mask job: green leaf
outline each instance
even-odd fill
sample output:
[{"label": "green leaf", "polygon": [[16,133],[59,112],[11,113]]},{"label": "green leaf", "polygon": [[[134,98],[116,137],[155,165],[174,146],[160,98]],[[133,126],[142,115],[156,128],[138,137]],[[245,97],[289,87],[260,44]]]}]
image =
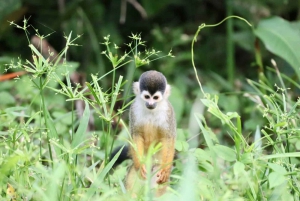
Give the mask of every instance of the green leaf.
[{"label": "green leaf", "polygon": [[278,186],[285,182],[285,178],[284,175],[281,174],[276,172],[271,172],[273,173],[270,173],[268,177],[269,183],[269,187],[270,189],[274,187]]},{"label": "green leaf", "polygon": [[300,53],[299,49],[300,43],[299,31],[292,26],[292,24],[285,20],[279,17],[274,17],[260,21],[254,32],[263,42],[268,50],[278,56],[286,60],[294,69],[300,78]]},{"label": "green leaf", "polygon": [[280,173],[278,174],[283,174],[283,175],[287,173],[286,169],[280,165],[273,163],[268,163],[268,166],[275,172]]},{"label": "green leaf", "polygon": [[181,152],[182,151],[187,151],[189,147],[189,144],[185,141],[180,140],[176,140],[175,144],[175,148],[176,150]]},{"label": "green leaf", "polygon": [[212,156],[211,158],[210,152],[209,150],[205,150],[198,148],[196,148],[193,152],[195,157],[196,157],[198,161],[212,161]]},{"label": "green leaf", "polygon": [[278,158],[282,158],[293,157],[300,157],[300,152],[292,152],[290,153],[284,153],[278,154],[268,155],[264,155],[259,158],[261,160],[266,160]]},{"label": "green leaf", "polygon": [[246,166],[242,163],[238,161],[234,164],[233,168],[234,172],[234,174],[237,176],[242,173],[244,173],[245,167]]},{"label": "green leaf", "polygon": [[213,145],[213,150],[216,154],[219,157],[227,161],[235,161],[236,159],[236,152],[232,149],[228,147],[221,145],[215,145],[214,147]]},{"label": "green leaf", "polygon": [[194,149],[190,149],[190,151],[197,160],[198,165],[200,169],[201,170],[207,172],[212,172],[214,171],[214,167],[212,166],[212,162],[213,160],[211,156],[211,151],[209,150],[205,150],[198,148]]},{"label": "green leaf", "polygon": [[253,163],[254,157],[253,153],[249,153],[251,152],[247,153],[243,153],[241,156],[240,162],[244,163],[245,164],[249,164]]},{"label": "green leaf", "polygon": [[90,109],[88,104],[85,100],[85,109],[82,117],[78,128],[73,139],[71,146],[73,148],[77,147],[80,143],[82,143],[86,135],[85,134],[88,126],[90,115]]},{"label": "green leaf", "polygon": [[215,170],[213,165],[209,162],[204,161],[200,161],[198,165],[201,171],[213,173],[214,171]]}]

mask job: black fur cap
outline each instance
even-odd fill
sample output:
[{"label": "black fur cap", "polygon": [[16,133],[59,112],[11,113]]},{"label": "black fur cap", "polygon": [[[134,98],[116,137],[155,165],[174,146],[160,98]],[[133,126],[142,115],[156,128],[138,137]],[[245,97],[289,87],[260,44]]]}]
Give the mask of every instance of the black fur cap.
[{"label": "black fur cap", "polygon": [[144,91],[144,90],[149,92],[152,95],[158,91],[161,91],[163,95],[164,93],[166,88],[167,82],[165,76],[161,73],[157,71],[151,70],[152,71],[147,71],[142,74],[139,79],[139,82],[140,92]]}]

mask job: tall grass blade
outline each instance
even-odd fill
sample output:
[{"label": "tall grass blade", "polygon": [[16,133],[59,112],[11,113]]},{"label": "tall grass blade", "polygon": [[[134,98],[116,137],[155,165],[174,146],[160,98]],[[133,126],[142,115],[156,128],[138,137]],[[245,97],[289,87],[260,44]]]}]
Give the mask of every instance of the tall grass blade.
[{"label": "tall grass blade", "polygon": [[86,137],[86,133],[89,121],[90,115],[90,110],[89,105],[86,100],[85,103],[85,109],[78,128],[74,136],[73,140],[71,144],[72,149],[73,148],[77,147],[81,142],[82,144],[83,139]]}]

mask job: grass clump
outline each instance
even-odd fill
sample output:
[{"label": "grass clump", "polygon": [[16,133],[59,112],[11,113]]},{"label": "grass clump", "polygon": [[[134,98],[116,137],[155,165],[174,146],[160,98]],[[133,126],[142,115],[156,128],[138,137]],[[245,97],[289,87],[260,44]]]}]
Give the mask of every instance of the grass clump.
[{"label": "grass clump", "polygon": [[[107,176],[115,161],[116,157],[109,162],[108,157],[113,147],[114,137],[119,130],[113,128],[113,122],[124,127],[123,131],[128,134],[126,126],[121,117],[130,104],[132,75],[129,80],[117,75],[117,70],[126,65],[132,66],[132,74],[138,67],[148,64],[152,61],[164,57],[159,56],[159,52],[155,50],[140,51],[141,47],[145,47],[145,42],[141,40],[140,34],[130,36],[131,42],[126,45],[130,50],[119,57],[117,44],[111,45],[109,36],[104,37],[103,45],[107,48],[101,53],[107,57],[111,64],[111,70],[103,75],[91,75],[91,81],[87,82],[82,86],[78,83],[72,83],[71,75],[78,66],[75,62],[67,61],[67,51],[72,46],[78,46],[75,42],[80,36],[73,38],[71,33],[65,37],[66,41],[65,48],[53,58],[54,53],[50,51],[48,59],[42,55],[43,49],[37,49],[29,40],[29,27],[28,22],[25,18],[23,27],[11,22],[15,27],[23,30],[27,38],[32,55],[32,59],[24,62],[20,59],[16,62],[12,61],[7,67],[6,71],[13,69],[21,69],[26,71],[27,75],[16,80],[17,85],[23,78],[30,82],[29,88],[35,92],[30,98],[20,101],[21,107],[1,108],[1,151],[2,158],[0,162],[1,196],[19,200],[78,200],[105,199],[113,195],[115,200],[121,199],[122,194],[116,195],[120,190],[113,188],[113,184]],[[88,124],[93,115],[99,119],[100,129],[94,132],[87,133]],[[81,118],[77,120],[75,106],[78,100],[85,105]],[[68,103],[57,106],[68,107],[69,111],[52,105],[51,101],[58,97],[60,101]],[[103,88],[100,84],[105,77],[111,77],[111,83],[108,88]],[[48,36],[42,36],[34,29],[41,43]],[[121,102],[121,106],[115,111],[117,102]],[[67,129],[61,130],[60,125]],[[172,56],[170,52],[167,56]]]}]

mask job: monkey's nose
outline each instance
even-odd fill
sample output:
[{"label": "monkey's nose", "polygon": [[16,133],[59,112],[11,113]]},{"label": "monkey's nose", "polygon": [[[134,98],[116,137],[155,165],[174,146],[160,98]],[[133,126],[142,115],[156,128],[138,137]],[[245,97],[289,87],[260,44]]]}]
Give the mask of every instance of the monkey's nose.
[{"label": "monkey's nose", "polygon": [[148,102],[146,102],[146,106],[147,108],[153,110],[151,109],[155,109],[156,105],[156,103],[151,104]]}]

